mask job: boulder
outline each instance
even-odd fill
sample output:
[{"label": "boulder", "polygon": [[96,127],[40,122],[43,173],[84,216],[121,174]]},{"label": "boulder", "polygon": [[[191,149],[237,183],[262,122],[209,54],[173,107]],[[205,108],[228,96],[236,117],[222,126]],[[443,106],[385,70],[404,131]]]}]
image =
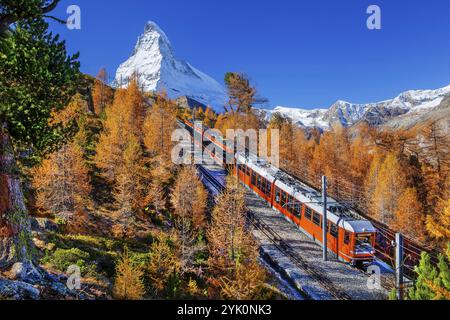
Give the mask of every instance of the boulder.
[{"label": "boulder", "polygon": [[10,279],[24,282],[32,284],[36,284],[41,283],[44,279],[43,273],[30,262],[20,262],[14,264],[9,273]]},{"label": "boulder", "polygon": [[0,296],[2,299],[23,300],[40,300],[40,291],[32,285],[24,282],[18,281],[13,281],[4,279],[0,279]]}]

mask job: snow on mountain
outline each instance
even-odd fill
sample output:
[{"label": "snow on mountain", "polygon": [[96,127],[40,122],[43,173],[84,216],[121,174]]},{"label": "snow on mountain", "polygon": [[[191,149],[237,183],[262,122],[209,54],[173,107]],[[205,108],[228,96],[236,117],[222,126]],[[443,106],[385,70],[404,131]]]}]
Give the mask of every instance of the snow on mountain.
[{"label": "snow on mountain", "polygon": [[340,100],[335,103],[328,109],[318,109],[310,110],[294,108],[277,107],[272,110],[264,110],[267,120],[276,112],[277,112],[291,119],[295,123],[302,127],[319,127],[324,129],[328,129],[334,124],[339,123],[346,127],[354,125],[361,121],[366,121],[374,125],[382,125],[390,120],[400,116],[408,117],[420,115],[438,107],[446,96],[450,95],[450,85],[436,90],[413,90],[405,92],[393,99],[376,103],[360,104],[356,104]]},{"label": "snow on mountain", "polygon": [[146,24],[144,32],[138,39],[137,43],[130,58],[119,66],[112,86],[119,87],[127,86],[133,75],[137,75],[140,83],[145,91],[152,92],[165,90],[171,98],[177,98],[182,96],[186,96],[212,107],[218,111],[222,111],[227,98],[225,88],[214,79],[185,62],[176,58],[170,42],[165,33],[160,29],[156,23],[150,21]]},{"label": "snow on mountain", "polygon": [[266,109],[262,110],[265,114],[266,121],[269,121],[274,113],[278,113],[286,117],[291,119],[296,124],[302,127],[326,127],[329,125],[324,121],[324,117],[328,109],[318,109],[310,110],[294,108],[288,108],[279,106],[273,109]]}]

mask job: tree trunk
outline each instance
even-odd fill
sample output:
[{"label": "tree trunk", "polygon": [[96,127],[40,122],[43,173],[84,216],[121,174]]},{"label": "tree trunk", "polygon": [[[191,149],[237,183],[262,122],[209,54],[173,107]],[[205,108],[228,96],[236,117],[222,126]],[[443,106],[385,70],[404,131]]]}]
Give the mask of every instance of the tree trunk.
[{"label": "tree trunk", "polygon": [[16,262],[30,260],[31,249],[31,229],[20,181],[19,173],[15,158],[10,136],[8,132],[6,123],[1,123],[0,126],[0,269],[7,268]]}]

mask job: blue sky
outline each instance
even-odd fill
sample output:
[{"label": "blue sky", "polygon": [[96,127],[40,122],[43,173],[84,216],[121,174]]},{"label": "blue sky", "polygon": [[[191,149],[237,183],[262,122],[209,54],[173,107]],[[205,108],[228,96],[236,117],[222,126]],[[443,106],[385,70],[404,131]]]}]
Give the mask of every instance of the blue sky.
[{"label": "blue sky", "polygon": [[[178,57],[187,61],[197,68],[221,82],[226,71],[239,71],[248,74],[262,95],[270,100],[270,104],[304,108],[327,107],[339,99],[362,103],[388,99],[407,89],[433,89],[450,84],[450,0],[279,0],[275,1],[253,0],[133,0],[126,1],[88,0],[63,0],[54,15],[67,18],[66,9],[71,4],[80,5],[82,16],[82,30],[69,31],[63,26],[51,23],[52,29],[61,34],[66,41],[70,52],[79,52],[83,72],[95,75],[103,65],[113,76],[119,64],[128,58],[147,20],[153,20],[166,32]],[[372,4],[380,5],[382,12],[382,30],[371,31],[366,28],[366,8]]]}]

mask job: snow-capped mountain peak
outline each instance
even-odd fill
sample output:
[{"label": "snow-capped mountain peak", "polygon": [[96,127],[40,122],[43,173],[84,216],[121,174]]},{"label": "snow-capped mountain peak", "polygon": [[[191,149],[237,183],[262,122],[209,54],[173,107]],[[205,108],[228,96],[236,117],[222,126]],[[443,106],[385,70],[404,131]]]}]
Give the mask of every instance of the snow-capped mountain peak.
[{"label": "snow-capped mountain peak", "polygon": [[404,92],[393,99],[383,101],[375,103],[357,104],[342,100],[339,100],[328,109],[316,109],[312,110],[293,108],[278,107],[272,110],[263,110],[266,114],[268,119],[276,112],[280,113],[293,121],[302,127],[319,127],[326,130],[335,124],[340,124],[346,127],[354,125],[361,121],[366,121],[374,125],[381,125],[399,116],[413,116],[415,117],[438,107],[446,96],[450,95],[450,85],[448,86],[434,90],[412,90]]},{"label": "snow-capped mountain peak", "polygon": [[113,85],[117,87],[123,87],[128,84],[133,75],[137,75],[140,84],[145,91],[153,92],[165,90],[171,98],[177,98],[181,96],[187,96],[204,104],[212,106],[216,110],[221,111],[226,101],[226,92],[223,86],[214,79],[191,66],[190,64],[182,60],[177,59],[167,36],[155,22],[149,21],[144,28],[144,33],[140,36],[130,58],[119,66]]}]

